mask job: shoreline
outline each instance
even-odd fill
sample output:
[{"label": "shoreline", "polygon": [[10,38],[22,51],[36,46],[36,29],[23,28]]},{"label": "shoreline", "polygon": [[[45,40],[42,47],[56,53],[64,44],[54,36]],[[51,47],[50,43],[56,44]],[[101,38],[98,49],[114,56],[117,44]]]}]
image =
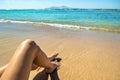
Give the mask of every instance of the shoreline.
[{"label": "shoreline", "polygon": [[0,19],[0,23],[11,23],[15,24],[13,23],[18,24],[28,24],[37,25],[41,26],[41,25],[45,26],[56,27],[66,29],[79,30],[90,30],[95,31],[106,32],[119,33],[120,33],[120,29],[115,29],[108,27],[110,28],[103,27],[105,28],[101,27],[97,27],[83,26],[74,25],[66,24],[55,23],[41,22],[36,22],[32,21],[34,22],[30,21],[20,21],[8,20]]},{"label": "shoreline", "polygon": [[[101,80],[119,80],[120,78],[120,63],[119,57],[120,59],[120,41],[120,34],[108,32],[103,32],[88,30],[74,30],[61,28],[55,27],[50,27],[46,25],[41,25],[43,26],[38,25],[24,24],[13,24],[9,23],[3,24],[0,23],[1,28],[0,31],[0,66],[1,66],[7,63],[12,56],[15,51],[15,50],[20,43],[24,40],[28,38],[35,40],[36,43],[39,44],[43,51],[49,55],[57,51],[57,52],[61,53],[59,55],[62,59],[61,66],[58,72],[61,80],[74,80],[74,79],[78,80],[82,79],[87,80],[94,80],[92,79]],[[39,73],[36,71],[32,71],[30,75],[30,76],[29,80],[32,80],[36,73]]]}]

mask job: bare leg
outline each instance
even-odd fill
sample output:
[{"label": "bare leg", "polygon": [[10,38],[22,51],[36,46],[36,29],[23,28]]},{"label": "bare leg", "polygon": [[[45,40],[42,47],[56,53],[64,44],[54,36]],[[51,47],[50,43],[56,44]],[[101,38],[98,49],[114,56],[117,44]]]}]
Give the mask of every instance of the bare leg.
[{"label": "bare leg", "polygon": [[7,64],[5,65],[4,66],[0,68],[0,78],[1,76],[7,67]]},{"label": "bare leg", "polygon": [[[48,56],[48,59],[51,61],[55,59],[58,55],[57,51],[56,53],[55,53],[50,56]],[[32,69],[33,70],[34,70],[38,68],[39,67],[41,66],[39,66],[34,63],[33,62]]]},{"label": "bare leg", "polygon": [[[9,65],[7,64],[1,67],[0,68],[0,78],[1,76],[7,67]],[[50,61],[54,60],[58,55],[58,53],[56,53],[52,54],[52,55],[48,57]],[[38,68],[39,66],[33,63],[32,66],[32,70],[34,70]]]},{"label": "bare leg", "polygon": [[[1,67],[0,68],[0,78],[1,76],[7,67],[9,65],[7,64]],[[56,53],[52,54],[52,55],[48,57],[50,61],[51,61],[57,57],[58,55],[58,53]],[[32,70],[34,70],[38,68],[39,66],[33,63],[32,66]]]},{"label": "bare leg", "polygon": [[39,66],[47,68],[49,72],[52,72],[58,65],[59,67],[59,63],[55,62],[50,62],[50,61],[42,50],[36,45],[34,41],[30,40],[25,40],[24,42],[20,44],[20,45],[17,49],[11,60],[8,65],[1,77],[1,80],[22,80],[20,79],[24,80],[28,80],[28,79],[32,65],[33,63]]}]

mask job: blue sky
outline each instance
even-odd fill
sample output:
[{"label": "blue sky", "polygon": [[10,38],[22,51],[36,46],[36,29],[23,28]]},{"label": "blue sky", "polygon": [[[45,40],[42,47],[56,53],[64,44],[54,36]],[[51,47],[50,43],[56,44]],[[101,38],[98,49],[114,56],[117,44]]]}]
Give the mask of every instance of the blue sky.
[{"label": "blue sky", "polygon": [[41,9],[53,6],[64,6],[62,5],[75,8],[103,8],[107,9],[105,8],[114,9],[112,8],[116,9],[120,9],[120,0],[0,0],[0,9]]}]

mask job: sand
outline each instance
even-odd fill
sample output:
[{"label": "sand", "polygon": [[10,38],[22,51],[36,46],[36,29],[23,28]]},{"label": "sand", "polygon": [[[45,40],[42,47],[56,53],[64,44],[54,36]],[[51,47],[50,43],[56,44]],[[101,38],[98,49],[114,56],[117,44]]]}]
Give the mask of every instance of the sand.
[{"label": "sand", "polygon": [[[33,25],[29,24],[30,25],[22,24],[13,24],[8,23],[7,25],[9,24],[9,26],[22,26],[20,30],[18,28],[16,32],[12,33],[12,30],[9,29],[10,33],[0,33],[0,66],[1,66],[7,63],[10,59],[18,45],[24,40],[28,38],[35,40],[37,44],[39,44],[43,51],[48,55],[49,55],[57,51],[58,53],[59,51],[59,57],[63,58],[62,59],[61,66],[58,71],[58,72],[60,79],[61,80],[120,80],[120,34],[107,32],[101,32],[85,30],[74,30],[58,28],[42,25],[41,26],[43,27],[41,27],[37,25]],[[32,71],[30,75],[30,76],[29,80],[32,80],[34,77],[39,71]],[[30,27],[26,29],[22,29],[23,28],[25,28],[26,27]],[[14,32],[16,30],[15,28]]]}]

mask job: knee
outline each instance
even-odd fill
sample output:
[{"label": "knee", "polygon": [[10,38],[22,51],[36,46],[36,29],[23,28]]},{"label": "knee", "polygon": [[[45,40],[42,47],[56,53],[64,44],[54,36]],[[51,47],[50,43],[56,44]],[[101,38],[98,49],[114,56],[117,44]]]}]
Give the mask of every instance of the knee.
[{"label": "knee", "polygon": [[23,54],[24,55],[34,55],[32,56],[36,55],[36,54],[38,51],[37,44],[35,43],[36,42],[30,39],[27,39],[23,41],[18,48],[18,51],[21,51],[16,54],[21,55]]},{"label": "knee", "polygon": [[25,39],[27,40],[23,41],[23,44],[26,45],[35,46],[36,44],[33,40],[29,39]]},{"label": "knee", "polygon": [[[28,52],[33,54],[33,51],[35,53],[39,51],[42,51],[39,46],[35,43],[36,42],[30,39],[27,39],[23,41],[21,46],[25,46],[23,47],[27,49],[26,51],[29,51],[30,49],[30,52]],[[26,52],[26,54],[27,54],[27,53]]]}]

